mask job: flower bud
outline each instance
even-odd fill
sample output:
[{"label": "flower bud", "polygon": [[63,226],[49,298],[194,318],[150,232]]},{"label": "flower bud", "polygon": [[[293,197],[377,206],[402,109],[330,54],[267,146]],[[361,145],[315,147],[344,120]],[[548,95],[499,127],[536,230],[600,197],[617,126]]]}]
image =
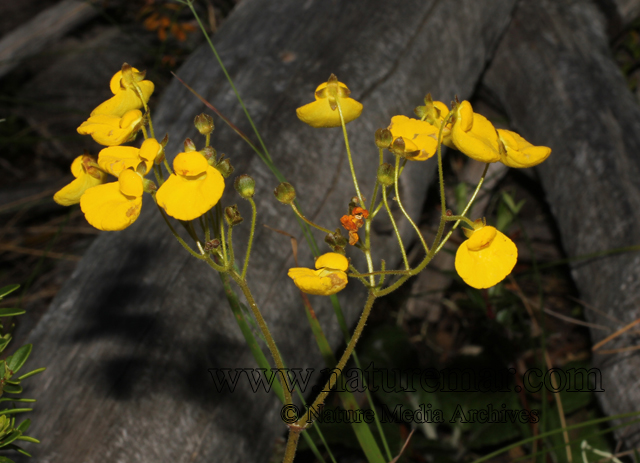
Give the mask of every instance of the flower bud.
[{"label": "flower bud", "polygon": [[151,180],[143,178],[142,180],[143,184],[143,191],[147,193],[151,193],[156,192],[158,188],[156,184],[156,183]]},{"label": "flower bud", "polygon": [[213,239],[206,242],[205,241],[204,250],[207,252],[209,252],[216,249],[220,246],[220,240],[216,239]]},{"label": "flower bud", "polygon": [[245,174],[237,176],[234,182],[234,187],[243,199],[248,199],[252,198],[255,192],[255,181],[249,176]]},{"label": "flower bud", "polygon": [[296,193],[294,188],[290,183],[283,182],[274,190],[274,194],[277,200],[284,204],[292,204],[296,197]]},{"label": "flower bud", "polygon": [[198,131],[203,135],[209,135],[214,129],[214,125],[213,118],[208,115],[203,113],[195,117],[194,124]]},{"label": "flower bud", "polygon": [[194,143],[191,139],[187,138],[184,142],[184,152],[191,152],[196,151],[196,147]]},{"label": "flower bud", "polygon": [[382,149],[388,148],[391,144],[393,140],[393,137],[390,130],[386,129],[378,129],[375,133],[375,142],[378,147]]},{"label": "flower bud", "polygon": [[344,249],[348,243],[347,238],[343,237],[340,229],[336,229],[335,233],[330,233],[326,235],[324,241],[336,252],[344,251]]},{"label": "flower bud", "polygon": [[217,154],[215,149],[210,146],[206,146],[201,152],[209,164],[213,166],[215,163]]},{"label": "flower bud", "polygon": [[227,159],[222,159],[221,161],[216,164],[215,168],[221,173],[224,178],[227,178],[233,173],[234,169],[229,160]]},{"label": "flower bud", "polygon": [[161,141],[160,140],[160,145],[164,148],[168,144],[169,138],[169,136],[167,132]]},{"label": "flower bud", "polygon": [[377,173],[377,178],[380,183],[384,186],[390,186],[394,184],[395,180],[395,173],[394,168],[391,164],[387,163],[383,163],[383,164],[379,166]]},{"label": "flower bud", "polygon": [[227,207],[224,211],[226,220],[229,226],[234,226],[240,224],[243,220],[236,205]]}]

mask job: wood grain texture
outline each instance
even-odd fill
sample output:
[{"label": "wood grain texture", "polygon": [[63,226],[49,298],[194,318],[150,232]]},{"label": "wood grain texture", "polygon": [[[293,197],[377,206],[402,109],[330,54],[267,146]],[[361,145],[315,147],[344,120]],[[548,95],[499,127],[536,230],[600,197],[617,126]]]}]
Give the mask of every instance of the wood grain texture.
[{"label": "wood grain texture", "polygon": [[46,9],[25,24],[12,31],[0,40],[0,77],[6,74],[21,63],[20,61],[41,51],[49,44],[62,36],[75,27],[91,19],[97,15],[98,11],[89,1],[69,0],[63,0]]},{"label": "wood grain texture", "polygon": [[[38,398],[32,430],[43,444],[33,449],[38,462],[142,462],[267,461],[274,439],[285,432],[275,397],[251,393],[243,383],[232,393],[216,393],[207,369],[250,367],[255,365],[223,297],[218,277],[184,252],[167,231],[147,197],[139,220],[125,232],[104,234],[98,238],[29,339],[36,344],[30,365],[50,368],[29,389],[29,395]],[[375,129],[387,126],[392,115],[409,114],[429,90],[438,99],[469,96],[508,22],[515,0],[407,1],[393,5],[383,0],[352,2],[243,0],[216,35],[217,47],[282,172],[295,184],[304,212],[327,227],[336,228],[353,193],[340,130],[318,130],[305,126],[295,117],[295,108],[312,100],[315,87],[334,72],[366,107],[361,118],[347,126],[364,195],[371,190],[375,176],[377,150],[372,142]],[[285,275],[292,262],[289,239],[262,228],[262,223],[293,233],[303,241],[291,212],[271,197],[277,182],[247,146],[217,120],[212,144],[231,158],[237,173],[249,173],[256,179],[259,224],[248,279],[289,367],[322,367],[296,290]],[[233,95],[209,49],[201,48],[185,64],[178,74],[250,134]],[[170,86],[153,115],[157,134],[171,133],[168,153],[175,154],[186,136],[197,138],[191,121],[204,107],[176,82]],[[400,190],[405,205],[414,217],[419,214],[433,170],[433,161],[410,166]],[[340,342],[335,317],[326,298],[313,297],[312,302],[333,346]],[[339,296],[351,323],[363,305],[363,289],[353,282]],[[387,258],[389,262],[399,253],[386,225],[375,232],[376,260]],[[228,204],[238,203],[246,218],[248,210],[229,185],[223,201]],[[238,227],[234,240],[242,256],[248,227],[246,223]],[[311,266],[311,255],[304,250],[300,255],[300,265]],[[407,242],[411,232],[403,219],[399,225]]]},{"label": "wood grain texture", "polygon": [[[573,257],[614,248],[640,244],[640,109],[610,53],[603,16],[591,2],[584,0],[526,0],[520,2],[513,20],[499,47],[483,81],[504,107],[513,124],[531,143],[552,146],[552,156],[538,168],[547,199],[556,218],[566,253]],[[607,318],[586,310],[587,320],[617,329],[640,317],[640,255],[636,251],[571,264],[572,274],[584,301],[620,320],[617,327]],[[612,356],[595,356],[595,364],[603,371],[603,387],[607,392],[596,394],[607,414],[623,413],[639,409],[640,357],[636,352]],[[633,336],[624,336],[606,346],[612,348],[635,343]],[[640,434],[620,430],[631,446],[640,443]],[[591,331],[595,342],[603,337],[602,331]]]}]

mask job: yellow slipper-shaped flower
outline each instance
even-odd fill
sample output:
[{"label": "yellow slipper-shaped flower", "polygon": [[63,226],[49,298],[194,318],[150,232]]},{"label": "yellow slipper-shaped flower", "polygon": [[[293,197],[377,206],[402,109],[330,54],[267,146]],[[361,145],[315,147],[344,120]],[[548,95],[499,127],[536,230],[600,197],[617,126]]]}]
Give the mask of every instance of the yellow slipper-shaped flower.
[{"label": "yellow slipper-shaped flower", "polygon": [[[434,101],[430,99],[430,95],[428,95],[428,99],[425,99],[426,106],[424,107],[425,115],[425,121],[436,128],[436,141],[439,134],[440,127],[442,123],[448,115],[450,111],[446,104],[440,101]],[[443,129],[443,133],[442,144],[451,148],[457,149],[451,138],[451,132],[452,124],[450,121]]]},{"label": "yellow slipper-shaped flower", "polygon": [[174,172],[157,191],[156,198],[159,205],[164,208],[167,214],[179,220],[188,221],[201,216],[219,202],[224,190],[224,179],[219,171],[209,165],[203,155],[196,151],[191,152],[184,152],[177,155],[173,163]]},{"label": "yellow slipper-shaped flower", "polygon": [[100,115],[92,116],[77,129],[78,133],[82,135],[91,135],[94,140],[98,143],[105,146],[116,146],[129,141],[133,140],[143,124],[143,117],[142,112],[136,109],[127,112],[121,117],[110,115]]},{"label": "yellow slipper-shaped flower", "polygon": [[95,228],[106,231],[112,231],[123,230],[133,223],[139,216],[142,204],[143,184],[142,177],[132,170],[128,169],[120,174],[117,182],[100,185],[86,191],[80,200],[80,205],[87,221]]},{"label": "yellow slipper-shaped flower", "polygon": [[104,183],[106,179],[107,175],[95,166],[95,156],[81,155],[74,160],[71,166],[71,171],[75,179],[56,193],[53,198],[56,203],[65,206],[69,206],[79,203],[82,196],[88,189]]},{"label": "yellow slipper-shaped flower", "polygon": [[534,146],[518,134],[507,130],[498,129],[498,135],[504,149],[500,151],[501,158],[501,162],[509,167],[516,168],[525,168],[532,167],[541,163],[548,158],[551,152],[550,148],[543,146]]},{"label": "yellow slipper-shaped flower", "polygon": [[140,163],[145,163],[145,169],[144,174],[148,173],[151,169],[156,158],[162,154],[162,146],[158,143],[156,139],[150,138],[145,140],[140,148],[125,146],[109,147],[100,151],[98,159],[98,163],[102,169],[119,178],[120,173],[127,169],[132,169],[139,172],[138,167]]},{"label": "yellow slipper-shaped flower", "polygon": [[332,75],[328,81],[318,86],[315,92],[315,101],[299,108],[297,108],[296,112],[299,119],[315,128],[328,127],[337,127],[341,126],[341,119],[336,105],[338,101],[344,117],[345,124],[354,120],[360,116],[363,108],[362,104],[355,100],[349,97],[350,92],[346,85],[340,82]]},{"label": "yellow slipper-shaped flower", "polygon": [[304,293],[315,295],[333,295],[345,288],[348,278],[345,272],[349,266],[349,262],[347,258],[340,254],[331,252],[323,255],[318,258],[315,263],[316,270],[305,268],[291,268],[287,274],[293,280],[295,285]]},{"label": "yellow slipper-shaped flower", "polygon": [[473,159],[483,162],[488,163],[500,161],[500,157],[497,132],[493,125],[483,116],[474,112],[471,105],[468,101],[464,101],[457,106],[455,118],[451,131],[452,140],[457,149]]},{"label": "yellow slipper-shaped flower", "polygon": [[403,140],[406,154],[408,159],[418,161],[424,161],[436,154],[438,131],[435,127],[424,121],[400,115],[392,118],[391,123],[388,129],[392,134],[394,141],[400,138]]},{"label": "yellow slipper-shaped flower", "polygon": [[467,284],[477,289],[488,288],[497,284],[510,274],[516,263],[518,253],[515,244],[505,235],[492,226],[484,226],[473,231],[469,239],[463,242],[457,250],[455,260],[456,271]]},{"label": "yellow slipper-shaped flower", "polygon": [[[140,72],[134,68],[129,68],[131,72],[129,79],[123,77],[123,72],[119,71],[113,76],[110,82],[110,88],[114,96],[101,104],[92,111],[91,116],[104,115],[109,115],[121,117],[130,110],[142,108],[147,103],[154,90],[154,84],[150,81],[144,80],[145,72]],[[127,82],[128,79],[136,82],[142,93],[144,100],[144,104],[131,82]]]}]

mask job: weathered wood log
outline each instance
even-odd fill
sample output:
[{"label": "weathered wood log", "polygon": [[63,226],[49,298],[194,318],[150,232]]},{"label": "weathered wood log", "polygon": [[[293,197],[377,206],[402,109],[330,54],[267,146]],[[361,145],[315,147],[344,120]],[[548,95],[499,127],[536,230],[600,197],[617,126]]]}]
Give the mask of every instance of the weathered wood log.
[{"label": "weathered wood log", "polygon": [[[528,0],[520,2],[513,19],[483,80],[483,84],[497,97],[516,128],[531,142],[552,147],[554,153],[538,169],[550,207],[556,218],[567,255],[573,257],[620,247],[640,244],[640,108],[612,57],[609,49],[604,18],[591,1]],[[624,253],[588,260],[577,260],[571,263],[572,274],[584,301],[620,321],[618,328],[640,317],[640,254]],[[637,410],[640,397],[638,392],[640,357],[632,352],[612,356],[595,356],[596,366],[602,370],[604,392],[597,395],[605,411],[610,415]],[[612,327],[608,317],[587,310],[588,321]],[[637,429],[631,434],[628,429],[619,430],[629,444],[635,446],[640,442],[640,434]],[[624,336],[607,345],[607,349],[634,344],[632,336]],[[602,332],[594,330],[592,334],[595,341],[602,339]]]},{"label": "weathered wood log", "polygon": [[[274,396],[252,393],[244,383],[232,393],[215,393],[207,368],[255,366],[225,301],[218,277],[183,251],[166,229],[148,197],[141,218],[128,230],[99,237],[30,337],[36,346],[30,364],[50,368],[28,390],[38,401],[30,432],[43,441],[34,451],[38,461],[63,462],[265,461],[275,437],[286,431],[279,417],[279,405]],[[381,0],[350,2],[246,0],[240,3],[216,36],[217,47],[269,147],[275,162],[296,187],[304,212],[330,228],[337,227],[353,192],[340,131],[310,129],[295,118],[295,107],[312,100],[315,87],[334,72],[366,107],[362,116],[348,127],[362,190],[368,195],[374,182],[377,151],[372,141],[375,128],[387,126],[392,114],[409,114],[429,90],[438,98],[470,95],[509,19],[515,0],[406,1],[394,4]],[[284,276],[293,263],[288,239],[258,227],[248,280],[289,366],[319,368],[321,364],[295,287]],[[218,121],[213,144],[229,155],[238,173],[250,173],[256,180],[260,222],[301,236],[291,212],[271,197],[276,181],[252,151]],[[246,131],[251,133],[230,89],[209,50],[202,47],[185,64],[178,74]],[[172,134],[167,153],[177,153],[184,137],[195,137],[192,120],[204,107],[179,84],[174,82],[153,114],[157,135]],[[419,214],[434,162],[411,164],[400,191],[405,205],[414,217]],[[325,298],[313,298],[313,303],[334,347],[340,342],[333,312]],[[340,296],[349,321],[353,321],[362,305],[362,288],[352,282]],[[375,233],[376,261],[399,254],[393,238],[383,226],[384,233]],[[233,241],[243,250],[248,226],[243,223]],[[224,203],[241,202],[228,185]],[[300,253],[301,265],[312,264],[309,252]],[[403,219],[399,225],[406,238],[411,230]]]},{"label": "weathered wood log", "polygon": [[63,0],[55,5],[43,11],[25,24],[11,32],[0,40],[0,78],[19,65],[22,60],[43,50],[53,41],[59,38],[73,28],[94,17],[98,14],[98,10],[89,1],[69,0]]}]

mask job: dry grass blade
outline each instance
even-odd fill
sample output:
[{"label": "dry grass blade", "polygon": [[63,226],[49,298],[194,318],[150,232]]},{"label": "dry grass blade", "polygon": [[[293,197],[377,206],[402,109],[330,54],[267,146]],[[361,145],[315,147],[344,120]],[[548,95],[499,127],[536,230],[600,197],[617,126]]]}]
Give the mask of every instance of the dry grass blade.
[{"label": "dry grass blade", "polygon": [[292,253],[293,251],[294,260],[296,264],[296,267],[298,264],[299,266],[297,257],[298,245],[296,238],[292,235],[287,232],[277,229],[271,227],[265,224],[263,226],[266,228],[283,235],[287,236],[291,239]]},{"label": "dry grass blade", "polygon": [[413,429],[407,438],[402,448],[399,453],[390,463],[396,463],[401,456],[408,445],[413,434],[415,433],[416,429]]},{"label": "dry grass blade", "polygon": [[609,342],[640,323],[640,318],[639,318],[624,327],[613,333],[597,343],[592,347],[592,351],[597,351],[600,347]]}]

